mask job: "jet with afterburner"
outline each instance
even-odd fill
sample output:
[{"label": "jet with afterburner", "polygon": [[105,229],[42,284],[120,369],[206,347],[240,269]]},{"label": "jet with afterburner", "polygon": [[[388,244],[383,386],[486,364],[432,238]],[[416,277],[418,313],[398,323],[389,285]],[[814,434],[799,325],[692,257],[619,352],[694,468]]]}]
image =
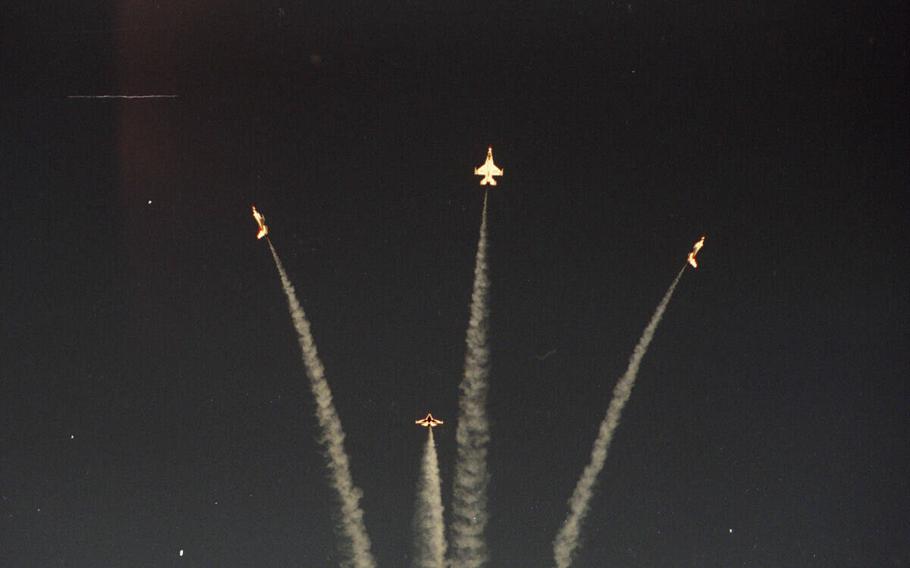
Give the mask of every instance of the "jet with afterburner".
[{"label": "jet with afterburner", "polygon": [[694,243],[692,251],[688,255],[687,260],[690,265],[694,268],[698,267],[696,260],[696,255],[700,250],[704,246],[705,236],[702,236],[698,242]]},{"label": "jet with afterburner", "polygon": [[433,418],[432,414],[428,413],[427,416],[422,419],[416,420],[415,424],[428,428],[432,428],[443,424],[444,422],[440,420]]},{"label": "jet with afterburner", "polygon": [[474,169],[474,174],[484,176],[480,181],[480,185],[490,185],[495,186],[497,183],[493,176],[503,176],[503,170],[496,166],[493,161],[492,147],[488,147],[488,151],[485,163],[481,166]]},{"label": "jet with afterburner", "polygon": [[260,214],[257,210],[253,204],[252,209],[252,213],[254,218],[258,225],[259,229],[256,238],[261,239],[268,234],[268,228],[265,224],[265,219],[264,215]]}]

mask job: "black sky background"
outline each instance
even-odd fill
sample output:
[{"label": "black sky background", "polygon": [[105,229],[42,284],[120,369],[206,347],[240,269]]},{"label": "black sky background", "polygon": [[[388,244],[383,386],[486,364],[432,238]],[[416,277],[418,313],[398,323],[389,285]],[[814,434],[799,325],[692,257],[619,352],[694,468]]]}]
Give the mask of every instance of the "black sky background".
[{"label": "black sky background", "polygon": [[[482,193],[471,173],[490,144],[506,176],[490,194],[492,347],[489,547],[492,566],[551,566],[551,543],[630,350],[695,239],[708,234],[699,269],[685,274],[645,361],[592,503],[577,566],[910,566],[908,288],[908,10],[905,3],[517,3],[287,3],[257,2],[22,4],[3,11],[0,164],[3,223],[0,358],[0,564],[10,566],[336,566],[335,506],[317,441],[313,407],[277,274],[248,211],[251,202],[261,209],[309,316],[342,420],[375,554],[381,566],[407,566],[416,476],[424,434],[412,422],[428,410],[448,421],[437,434],[447,504],[450,497],[457,399]],[[68,99],[71,94],[179,94],[177,99],[123,101]]]}]

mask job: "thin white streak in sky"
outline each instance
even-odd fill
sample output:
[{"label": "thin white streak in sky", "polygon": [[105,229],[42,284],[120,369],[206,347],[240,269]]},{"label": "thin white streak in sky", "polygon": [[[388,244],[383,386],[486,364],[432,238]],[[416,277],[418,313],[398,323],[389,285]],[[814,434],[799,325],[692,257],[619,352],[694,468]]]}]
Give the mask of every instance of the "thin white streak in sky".
[{"label": "thin white streak in sky", "polygon": [[179,95],[173,94],[153,94],[149,95],[72,95],[65,97],[69,99],[172,99],[179,98]]}]

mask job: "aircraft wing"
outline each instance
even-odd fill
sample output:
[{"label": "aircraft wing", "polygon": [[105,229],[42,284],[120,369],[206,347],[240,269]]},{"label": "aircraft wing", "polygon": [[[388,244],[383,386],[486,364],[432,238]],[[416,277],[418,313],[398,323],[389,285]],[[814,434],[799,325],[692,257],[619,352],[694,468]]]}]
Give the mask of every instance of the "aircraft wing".
[{"label": "aircraft wing", "polygon": [[491,163],[485,166],[487,169],[487,171],[483,173],[489,173],[490,175],[499,176],[503,175],[503,169],[498,168],[495,164]]}]

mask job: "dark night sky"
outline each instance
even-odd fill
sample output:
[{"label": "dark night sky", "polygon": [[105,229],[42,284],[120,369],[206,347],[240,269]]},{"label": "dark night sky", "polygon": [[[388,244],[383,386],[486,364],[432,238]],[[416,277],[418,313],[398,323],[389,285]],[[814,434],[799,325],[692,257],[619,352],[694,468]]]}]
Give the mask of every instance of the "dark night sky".
[{"label": "dark night sky", "polygon": [[[343,424],[375,554],[381,566],[407,566],[417,471],[424,433],[412,421],[429,410],[450,422],[437,432],[447,508],[451,494],[456,410],[482,194],[472,173],[490,143],[506,176],[490,195],[492,348],[489,548],[492,567],[550,567],[551,544],[616,382],[642,329],[697,236],[708,234],[699,270],[686,272],[645,360],[592,503],[577,566],[910,567],[910,355],[907,198],[910,175],[910,10],[905,2],[640,2],[479,3],[234,2],[23,3],[4,11],[0,57],[0,173],[3,241],[0,250],[0,564],[7,566],[336,566],[334,511],[309,393],[284,296],[266,245],[255,240],[250,202],[261,208],[311,321]],[[175,99],[114,101],[65,98],[109,93],[180,95]]]}]

